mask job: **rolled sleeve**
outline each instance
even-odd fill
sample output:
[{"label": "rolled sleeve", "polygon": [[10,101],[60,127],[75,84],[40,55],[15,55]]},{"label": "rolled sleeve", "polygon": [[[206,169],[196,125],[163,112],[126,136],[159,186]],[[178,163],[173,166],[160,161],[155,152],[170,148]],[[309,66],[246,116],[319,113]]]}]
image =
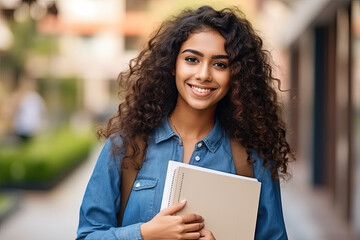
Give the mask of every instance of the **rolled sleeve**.
[{"label": "rolled sleeve", "polygon": [[138,223],[136,224],[135,224],[120,228],[118,228],[120,236],[120,239],[128,239],[141,240],[143,239],[141,235],[140,228],[140,227],[142,223]]},{"label": "rolled sleeve", "polygon": [[136,224],[131,225],[124,227],[120,227],[116,228],[114,227],[107,230],[98,230],[91,233],[87,235],[83,238],[79,238],[77,239],[94,240],[143,240],[142,235],[141,237],[140,227],[142,223],[138,223]]}]

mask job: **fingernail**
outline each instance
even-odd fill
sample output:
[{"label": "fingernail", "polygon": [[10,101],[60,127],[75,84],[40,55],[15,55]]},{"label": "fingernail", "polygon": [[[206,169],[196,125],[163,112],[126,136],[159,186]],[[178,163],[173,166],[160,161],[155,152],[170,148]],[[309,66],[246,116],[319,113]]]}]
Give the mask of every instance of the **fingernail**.
[{"label": "fingernail", "polygon": [[180,201],[180,203],[184,203],[188,200],[184,199]]}]

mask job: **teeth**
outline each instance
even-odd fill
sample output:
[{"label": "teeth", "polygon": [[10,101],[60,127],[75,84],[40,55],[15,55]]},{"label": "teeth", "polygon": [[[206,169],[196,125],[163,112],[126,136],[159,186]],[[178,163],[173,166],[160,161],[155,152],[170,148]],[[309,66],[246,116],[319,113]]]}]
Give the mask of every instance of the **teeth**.
[{"label": "teeth", "polygon": [[193,86],[191,86],[192,88],[193,89],[198,92],[201,93],[207,93],[211,91],[211,89],[206,89]]}]

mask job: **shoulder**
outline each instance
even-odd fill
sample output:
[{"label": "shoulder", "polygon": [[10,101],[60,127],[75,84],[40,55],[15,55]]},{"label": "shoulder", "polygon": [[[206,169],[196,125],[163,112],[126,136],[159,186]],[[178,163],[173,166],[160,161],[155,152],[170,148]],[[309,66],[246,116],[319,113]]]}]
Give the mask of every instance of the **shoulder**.
[{"label": "shoulder", "polygon": [[121,165],[122,155],[121,153],[114,153],[113,148],[114,143],[111,139],[107,139],[103,145],[97,159],[90,179],[88,185],[88,189],[96,192],[96,189],[104,187],[108,188],[113,189],[113,192],[117,191],[120,179],[120,172],[119,170]]},{"label": "shoulder", "polygon": [[112,168],[112,167],[121,165],[120,164],[120,162],[124,154],[123,151],[116,150],[117,148],[118,150],[121,145],[121,141],[122,142],[120,137],[110,137],[104,142],[100,153],[97,161],[97,165],[100,165]]}]

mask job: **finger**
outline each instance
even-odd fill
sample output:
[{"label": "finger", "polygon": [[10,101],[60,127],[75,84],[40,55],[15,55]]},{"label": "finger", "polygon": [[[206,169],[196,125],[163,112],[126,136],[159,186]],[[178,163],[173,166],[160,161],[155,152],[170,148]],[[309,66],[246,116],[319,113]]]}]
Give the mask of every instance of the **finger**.
[{"label": "finger", "polygon": [[199,232],[200,234],[200,238],[198,239],[203,240],[201,239],[206,240],[204,239],[211,240],[216,240],[214,236],[211,231],[208,230],[203,228],[203,230],[202,228]]},{"label": "finger", "polygon": [[185,203],[186,205],[186,200],[182,200],[182,201],[171,206],[165,209],[160,212],[161,215],[172,215],[177,212],[181,210],[183,207],[184,209]]},{"label": "finger", "polygon": [[182,215],[183,222],[186,223],[196,223],[203,222],[204,220],[200,215],[194,214],[185,214],[187,215]]},{"label": "finger", "polygon": [[202,221],[201,223],[197,223],[185,224],[184,227],[184,231],[187,232],[199,232],[202,228],[203,230],[204,224]]},{"label": "finger", "polygon": [[184,234],[182,238],[183,239],[199,239],[200,237],[200,233],[198,232],[191,232]]},{"label": "finger", "polygon": [[206,238],[207,232],[205,229],[202,229],[199,231],[200,235],[200,239],[204,239],[205,236]]}]

